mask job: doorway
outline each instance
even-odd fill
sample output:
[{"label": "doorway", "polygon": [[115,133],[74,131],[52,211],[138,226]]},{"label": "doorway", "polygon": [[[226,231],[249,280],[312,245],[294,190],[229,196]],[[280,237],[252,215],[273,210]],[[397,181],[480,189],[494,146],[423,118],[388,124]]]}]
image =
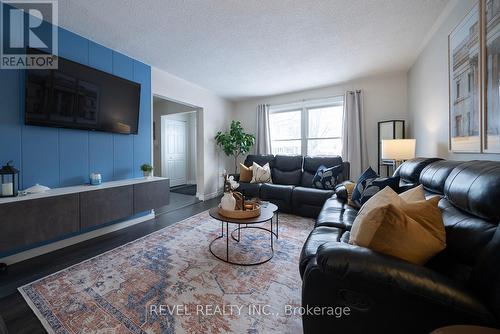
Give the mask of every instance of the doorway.
[{"label": "doorway", "polygon": [[188,120],[181,120],[172,118],[170,115],[163,115],[161,118],[161,131],[162,135],[161,152],[161,162],[162,170],[161,175],[170,179],[170,187],[176,187],[188,184],[188,141],[187,134]]},{"label": "doorway", "polygon": [[197,171],[197,161],[198,129],[200,108],[155,96],[153,100],[153,160],[154,176],[170,178],[170,204],[156,212],[164,213],[193,204],[198,202]]}]

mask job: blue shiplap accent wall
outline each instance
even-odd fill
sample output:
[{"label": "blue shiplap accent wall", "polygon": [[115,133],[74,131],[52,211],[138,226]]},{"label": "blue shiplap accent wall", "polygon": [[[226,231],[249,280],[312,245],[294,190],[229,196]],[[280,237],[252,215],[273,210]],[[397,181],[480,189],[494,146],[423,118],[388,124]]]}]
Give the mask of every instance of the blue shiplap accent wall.
[{"label": "blue shiplap accent wall", "polygon": [[90,172],[100,172],[103,176],[103,180],[107,181],[137,177],[141,177],[140,164],[151,163],[151,68],[147,65],[59,27],[59,55],[63,57],[133,81],[141,84],[140,114],[138,135],[125,135],[69,129],[59,129],[24,125],[24,71],[16,70],[0,70],[0,165],[12,159],[16,167],[21,170],[21,188],[26,188],[38,183],[54,188],[82,184],[88,182]]}]

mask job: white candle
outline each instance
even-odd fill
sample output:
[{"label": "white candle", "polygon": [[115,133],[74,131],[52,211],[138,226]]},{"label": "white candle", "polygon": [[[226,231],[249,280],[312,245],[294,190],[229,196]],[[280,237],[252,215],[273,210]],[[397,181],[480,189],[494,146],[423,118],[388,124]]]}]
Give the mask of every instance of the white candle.
[{"label": "white candle", "polygon": [[13,183],[4,183],[6,184],[2,184],[2,192],[1,192],[3,196],[12,196],[13,194]]}]

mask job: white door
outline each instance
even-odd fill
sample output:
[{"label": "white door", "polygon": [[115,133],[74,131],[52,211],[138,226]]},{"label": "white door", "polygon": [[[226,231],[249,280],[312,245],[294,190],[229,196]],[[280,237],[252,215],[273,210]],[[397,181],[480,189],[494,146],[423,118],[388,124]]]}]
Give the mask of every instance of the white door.
[{"label": "white door", "polygon": [[187,177],[186,173],[187,167],[187,151],[186,147],[187,137],[187,125],[185,121],[175,120],[164,116],[161,117],[162,145],[162,176],[170,178],[170,185],[173,186],[182,185],[187,183]]}]

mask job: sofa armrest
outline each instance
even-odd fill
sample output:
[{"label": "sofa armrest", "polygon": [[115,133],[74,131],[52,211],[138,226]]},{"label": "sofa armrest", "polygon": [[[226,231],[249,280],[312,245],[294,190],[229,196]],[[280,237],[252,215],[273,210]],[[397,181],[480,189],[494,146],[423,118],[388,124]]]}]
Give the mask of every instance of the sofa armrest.
[{"label": "sofa armrest", "polygon": [[348,193],[347,189],[344,184],[343,182],[335,187],[335,194],[337,198],[337,200],[341,202],[342,203],[347,203],[348,201]]},{"label": "sofa armrest", "polygon": [[[351,311],[350,316],[340,319],[329,317],[303,316],[304,333],[312,333],[321,326],[333,326],[343,333],[372,332],[394,332],[417,333],[429,332],[441,326],[455,324],[465,324],[490,325],[495,323],[493,315],[477,298],[449,279],[428,268],[416,265],[360,247],[338,242],[330,242],[319,246],[315,261],[310,261],[303,276],[303,291],[302,298],[304,307],[326,306],[330,305],[349,307]],[[383,321],[388,315],[390,315],[391,321]]]}]

